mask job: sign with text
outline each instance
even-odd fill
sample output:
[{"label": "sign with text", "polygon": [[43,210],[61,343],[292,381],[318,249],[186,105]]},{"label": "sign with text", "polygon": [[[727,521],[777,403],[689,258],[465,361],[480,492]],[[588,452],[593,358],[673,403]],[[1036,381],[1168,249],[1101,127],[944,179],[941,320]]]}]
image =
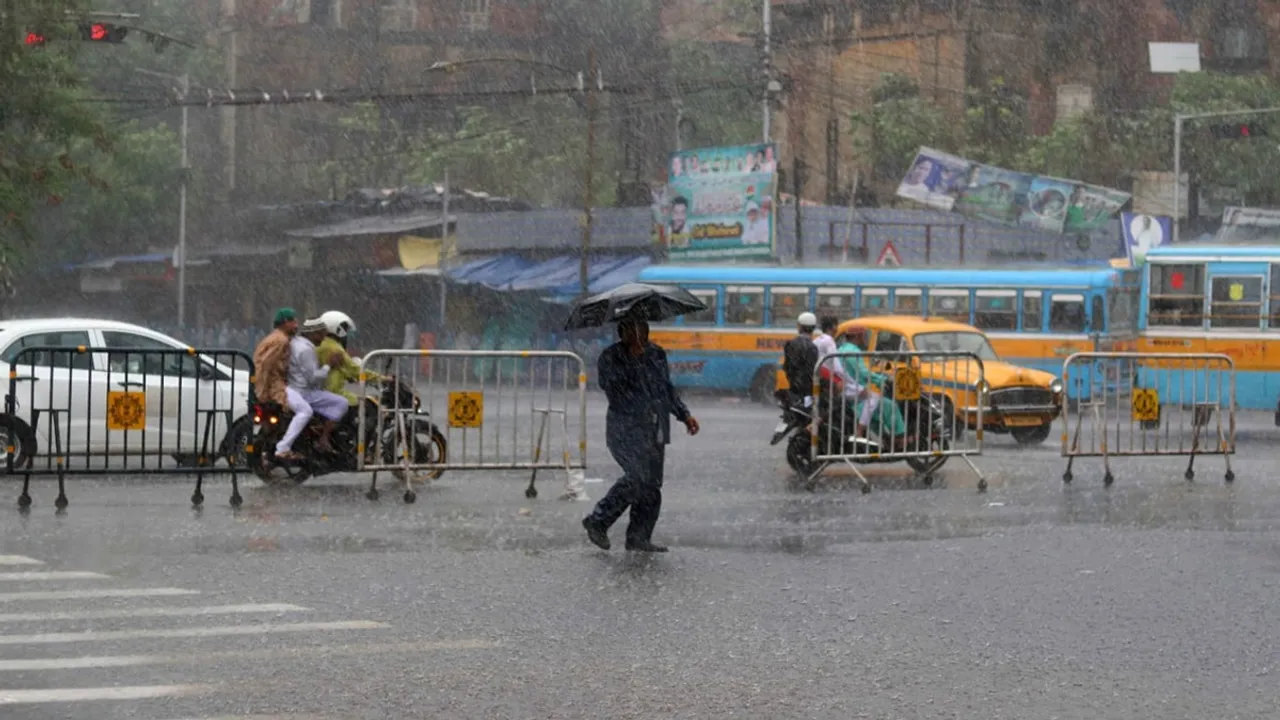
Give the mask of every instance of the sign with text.
[{"label": "sign with text", "polygon": [[776,193],[776,150],[773,143],[679,151],[671,154],[668,169],[668,189],[663,201],[669,255],[672,261],[730,258],[771,258],[775,255]]}]

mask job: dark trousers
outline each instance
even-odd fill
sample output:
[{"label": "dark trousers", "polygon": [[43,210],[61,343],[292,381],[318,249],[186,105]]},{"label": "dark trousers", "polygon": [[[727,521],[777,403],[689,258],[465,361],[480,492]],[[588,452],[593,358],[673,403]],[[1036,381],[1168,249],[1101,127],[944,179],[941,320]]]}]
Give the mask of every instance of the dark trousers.
[{"label": "dark trousers", "polygon": [[612,456],[625,473],[598,503],[590,517],[591,521],[607,531],[630,507],[630,518],[626,533],[626,545],[649,543],[660,512],[662,500],[661,488],[663,483],[665,455],[665,448],[649,437],[608,439],[607,446]]}]

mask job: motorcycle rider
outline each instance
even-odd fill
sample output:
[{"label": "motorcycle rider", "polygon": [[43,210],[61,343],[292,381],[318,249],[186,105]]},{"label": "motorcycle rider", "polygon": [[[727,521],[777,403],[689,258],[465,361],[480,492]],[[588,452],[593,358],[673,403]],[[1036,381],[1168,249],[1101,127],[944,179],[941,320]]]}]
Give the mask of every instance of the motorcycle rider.
[{"label": "motorcycle rider", "polygon": [[287,393],[289,404],[294,414],[284,436],[278,444],[275,453],[277,459],[288,461],[302,460],[301,455],[292,450],[292,444],[307,426],[314,412],[319,412],[325,421],[317,447],[322,453],[331,451],[330,436],[337,421],[343,418],[349,407],[344,397],[321,389],[331,370],[341,360],[337,354],[329,355],[326,365],[320,367],[316,352],[316,343],[322,341],[327,331],[326,326],[317,319],[306,321],[289,344],[290,356]]},{"label": "motorcycle rider", "polygon": [[[865,386],[854,378],[839,358],[830,358],[817,370],[831,381],[833,392],[842,392],[845,403],[854,404],[866,397],[868,401],[862,402],[862,409],[858,421],[856,436],[874,445],[868,434],[868,427],[872,413],[878,404],[878,396],[872,401]],[[839,350],[832,334],[838,331],[839,321],[835,316],[825,315],[820,322],[820,332],[814,339],[820,358],[837,354]]]},{"label": "motorcycle rider", "polygon": [[[349,407],[355,407],[358,403],[358,397],[346,388],[348,383],[359,382],[362,367],[353,361],[346,348],[349,336],[356,331],[356,325],[350,316],[339,311],[332,310],[321,314],[318,319],[325,327],[327,333],[316,349],[318,357],[331,358],[339,358],[332,366],[323,386],[323,390],[343,396],[348,402]],[[367,379],[378,382],[385,380],[384,376],[368,370],[364,370]]]},{"label": "motorcycle rider", "polygon": [[255,396],[261,401],[274,403],[284,408],[290,407],[286,389],[290,355],[290,342],[298,330],[296,312],[291,308],[284,307],[277,310],[273,322],[274,330],[260,341],[255,350],[253,358],[255,373]]},{"label": "motorcycle rider", "polygon": [[[866,437],[870,420],[880,406],[881,394],[869,389],[872,382],[884,387],[885,379],[882,374],[871,371],[861,353],[865,351],[865,341],[860,330],[855,330],[842,334],[837,338],[839,352],[846,354],[840,359],[847,376],[858,389],[857,394],[862,407],[859,419],[859,429],[860,437]],[[881,433],[887,432],[890,437],[895,437],[905,432],[906,428],[898,413],[880,413],[878,417]],[[850,386],[846,383],[846,396]]]},{"label": "motorcycle rider", "polygon": [[797,317],[797,336],[788,341],[783,347],[783,369],[789,388],[790,406],[802,402],[808,407],[812,390],[814,372],[819,359],[819,352],[812,338],[817,324],[817,319],[813,313],[805,312]]}]

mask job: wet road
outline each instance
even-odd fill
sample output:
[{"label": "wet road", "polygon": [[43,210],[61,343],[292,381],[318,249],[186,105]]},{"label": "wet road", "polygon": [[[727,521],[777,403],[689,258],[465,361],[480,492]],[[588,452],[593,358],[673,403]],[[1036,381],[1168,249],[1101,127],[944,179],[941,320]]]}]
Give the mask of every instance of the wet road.
[{"label": "wet road", "polygon": [[[1100,461],[1078,462],[1073,483],[1064,487],[1057,443],[1021,450],[1008,438],[992,437],[979,464],[992,486],[984,495],[964,463],[950,462],[934,489],[922,488],[893,466],[870,474],[875,491],[863,496],[848,477],[833,477],[811,494],[789,489],[780,449],[766,446],[776,413],[757,406],[700,399],[691,402],[705,429],[698,438],[679,437],[669,453],[667,496],[657,538],[674,546],[667,556],[641,557],[621,552],[621,526],[610,554],[589,547],[577,522],[590,506],[556,501],[561,477],[548,476],[537,501],[522,497],[523,477],[452,473],[404,506],[394,492],[371,504],[356,485],[330,480],[284,493],[247,483],[244,509],[230,512],[225,481],[211,485],[203,513],[189,509],[190,486],[175,480],[75,480],[66,516],[53,515],[53,485],[40,480],[31,516],[0,512],[0,715],[6,718],[710,718],[1135,718],[1255,718],[1273,715],[1280,632],[1280,495],[1269,415],[1243,418],[1235,485],[1223,484],[1221,458],[1203,458],[1195,484],[1182,481],[1186,461],[1116,460],[1114,487],[1103,489]],[[602,424],[593,421],[590,478],[617,475],[603,448]],[[606,485],[586,485],[595,500]]]}]

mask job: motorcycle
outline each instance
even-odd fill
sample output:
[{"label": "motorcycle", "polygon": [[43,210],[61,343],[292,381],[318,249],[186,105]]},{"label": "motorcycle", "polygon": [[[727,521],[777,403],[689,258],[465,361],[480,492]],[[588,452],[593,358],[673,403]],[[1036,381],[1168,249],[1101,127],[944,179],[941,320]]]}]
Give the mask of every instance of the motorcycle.
[{"label": "motorcycle", "polygon": [[[787,439],[785,453],[788,464],[811,490],[817,475],[828,463],[812,460],[810,428],[815,421],[818,425],[818,455],[844,455],[857,465],[882,464],[905,460],[927,485],[932,484],[932,475],[946,463],[948,456],[894,458],[891,453],[928,449],[943,452],[949,451],[952,438],[944,406],[932,396],[923,395],[920,401],[900,401],[895,403],[882,399],[881,406],[873,414],[867,433],[879,442],[856,437],[845,427],[827,429],[828,421],[852,420],[857,417],[857,406],[844,413],[831,412],[828,403],[832,395],[830,384],[824,380],[822,392],[816,403],[810,395],[799,399],[781,390],[774,396],[782,410],[782,420],[776,427],[770,444],[775,445]],[[883,398],[894,398],[891,379],[882,385]],[[911,432],[915,428],[928,432],[927,438],[918,438]],[[891,430],[892,425],[905,428],[905,433],[895,434]],[[901,419],[894,418],[890,413],[898,413]],[[863,484],[863,492],[869,492],[869,487]]]},{"label": "motorcycle", "polygon": [[[366,463],[374,462],[381,435],[382,464],[393,464],[399,456],[401,434],[412,441],[411,459],[414,464],[444,464],[448,455],[446,438],[432,422],[417,392],[394,376],[390,376],[382,383],[379,398],[364,397],[366,426],[364,438],[359,437],[359,406],[352,406],[330,434],[330,449],[326,452],[317,447],[322,431],[323,419],[315,416],[294,443],[294,448],[304,459],[296,463],[280,462],[273,457],[274,449],[284,434],[293,414],[276,403],[259,402],[253,408],[254,431],[250,450],[246,450],[247,461],[257,477],[269,485],[299,485],[312,477],[341,472],[358,471],[358,451],[363,445]],[[443,470],[415,471],[412,481],[435,480],[443,474]],[[397,414],[405,418],[403,434],[397,426]],[[402,470],[393,472],[398,479],[405,480]]]}]

